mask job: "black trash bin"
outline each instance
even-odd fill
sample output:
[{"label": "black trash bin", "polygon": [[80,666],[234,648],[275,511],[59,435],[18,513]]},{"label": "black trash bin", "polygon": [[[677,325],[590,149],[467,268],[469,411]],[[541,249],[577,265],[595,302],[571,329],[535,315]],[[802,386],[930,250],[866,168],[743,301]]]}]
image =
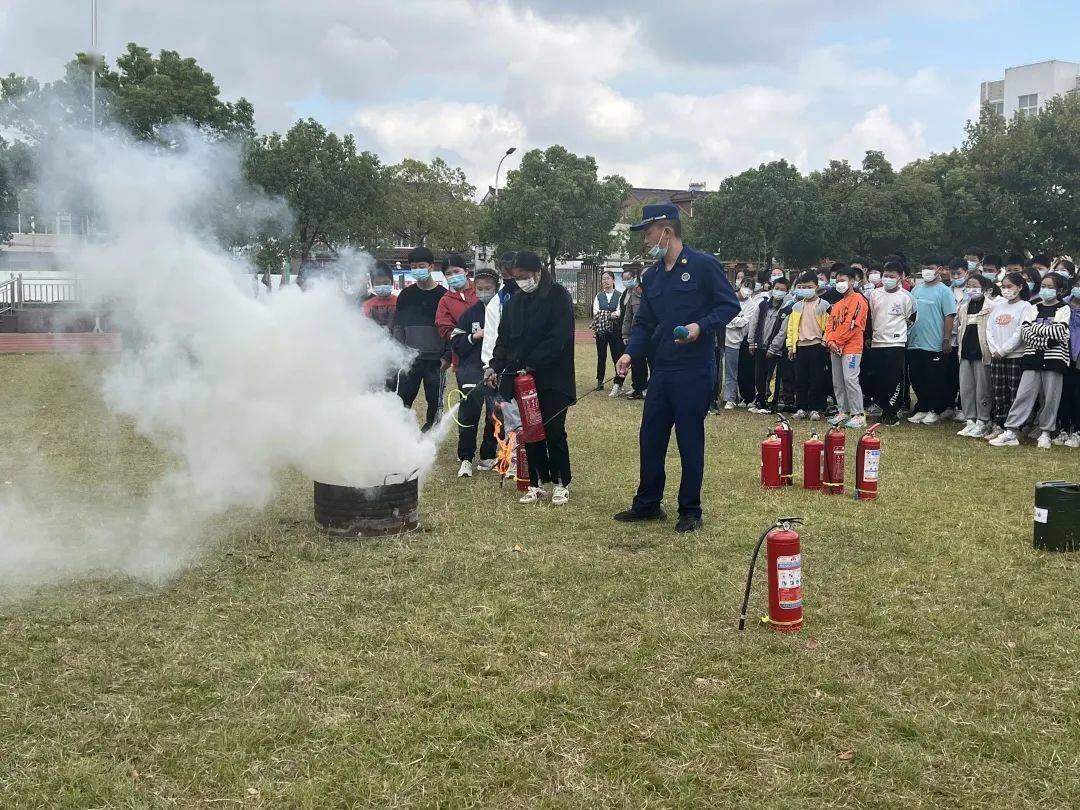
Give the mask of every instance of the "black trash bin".
[{"label": "black trash bin", "polygon": [[400,479],[397,483],[390,483],[391,476],[380,486],[361,488],[314,482],[314,515],[317,526],[335,536],[350,537],[374,537],[392,535],[416,530],[419,525],[418,494],[418,473],[407,476],[394,476]]},{"label": "black trash bin", "polygon": [[1034,548],[1042,550],[1063,552],[1080,550],[1080,484],[1061,481],[1038,482],[1035,487],[1034,526]]}]

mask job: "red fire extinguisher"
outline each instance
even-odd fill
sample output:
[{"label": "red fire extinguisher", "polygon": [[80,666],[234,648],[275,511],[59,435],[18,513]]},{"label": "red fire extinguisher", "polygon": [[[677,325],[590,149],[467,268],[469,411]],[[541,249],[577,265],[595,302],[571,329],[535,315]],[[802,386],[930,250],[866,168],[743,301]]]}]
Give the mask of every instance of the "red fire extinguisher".
[{"label": "red fire extinguisher", "polygon": [[857,445],[855,496],[859,500],[871,500],[877,498],[880,467],[881,445],[881,440],[877,433],[881,424],[874,424],[860,438]]},{"label": "red fire extinguisher", "polygon": [[782,416],[773,431],[782,443],[781,454],[781,477],[784,485],[793,486],[793,434],[789,424]]},{"label": "red fire extinguisher", "polygon": [[522,493],[527,492],[530,486],[530,470],[525,443],[523,439],[523,429],[519,428],[515,433],[516,438],[514,451],[515,465],[515,471],[514,472],[517,488]]},{"label": "red fire extinguisher", "polygon": [[824,449],[825,445],[818,437],[815,431],[804,443],[803,447],[804,475],[804,489],[821,491],[823,485]]},{"label": "red fire extinguisher", "polygon": [[825,494],[842,494],[844,490],[845,451],[846,437],[844,432],[841,428],[837,427],[830,430],[826,435],[824,445],[824,466],[823,485]]},{"label": "red fire extinguisher", "polygon": [[531,373],[523,371],[514,378],[514,387],[515,397],[519,406],[522,425],[522,431],[525,443],[534,443],[544,441],[546,437],[544,422],[539,403],[535,379]]},{"label": "red fire extinguisher", "polygon": [[801,541],[795,526],[803,522],[798,517],[785,517],[779,519],[760,536],[752,555],[741,611],[739,630],[744,630],[754,570],[761,546],[765,541],[768,561],[769,615],[764,619],[775,632],[795,632],[802,628],[803,612],[801,581]]},{"label": "red fire extinguisher", "polygon": [[780,438],[774,433],[770,433],[761,443],[761,482],[763,487],[770,490],[783,488],[784,484],[782,473],[782,462],[783,444]]}]

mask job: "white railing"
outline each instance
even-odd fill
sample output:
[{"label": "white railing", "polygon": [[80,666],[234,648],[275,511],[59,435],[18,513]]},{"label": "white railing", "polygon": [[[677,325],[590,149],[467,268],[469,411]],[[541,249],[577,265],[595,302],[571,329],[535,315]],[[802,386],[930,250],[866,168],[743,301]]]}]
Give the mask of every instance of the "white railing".
[{"label": "white railing", "polygon": [[0,283],[0,313],[25,308],[30,305],[77,303],[83,300],[81,281],[77,278],[60,278],[24,280],[21,274],[12,274],[7,282]]}]

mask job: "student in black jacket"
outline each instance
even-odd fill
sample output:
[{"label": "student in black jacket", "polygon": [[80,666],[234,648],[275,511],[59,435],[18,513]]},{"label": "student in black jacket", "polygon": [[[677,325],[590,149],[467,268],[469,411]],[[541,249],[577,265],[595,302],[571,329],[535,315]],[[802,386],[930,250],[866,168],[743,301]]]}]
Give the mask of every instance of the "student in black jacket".
[{"label": "student in black jacket", "polygon": [[445,368],[442,360],[445,344],[436,327],[435,318],[438,304],[447,290],[432,279],[431,272],[435,257],[427,247],[417,247],[410,252],[409,261],[415,284],[405,288],[398,297],[393,328],[394,338],[418,353],[410,368],[399,375],[398,394],[407,408],[411,408],[423,384],[427,406],[425,422],[422,429],[426,432],[433,426],[441,411],[445,377]]},{"label": "student in black jacket", "polygon": [[[473,281],[478,300],[462,314],[450,338],[450,347],[457,359],[456,378],[462,398],[458,414],[459,431],[458,446],[459,470],[458,477],[471,477],[473,473],[473,460],[476,453],[477,431],[484,413],[485,392],[491,393],[483,384],[483,366],[481,357],[484,334],[486,304],[495,296],[499,283],[499,275],[495,270],[481,268],[476,271]],[[493,421],[489,403],[484,425],[478,470],[487,471],[495,468],[496,446]]]},{"label": "student in black jacket", "polygon": [[484,376],[490,385],[497,386],[505,399],[513,397],[513,378],[517,372],[528,369],[535,377],[541,412],[545,421],[546,441],[526,445],[530,469],[530,488],[521,503],[535,503],[547,496],[546,486],[553,485],[552,504],[567,504],[571,479],[570,458],[565,425],[567,410],[576,400],[574,357],[574,316],[572,299],[566,289],[554,282],[535,253],[523,251],[516,255],[512,272],[520,292],[508,300],[502,314],[494,353]]}]

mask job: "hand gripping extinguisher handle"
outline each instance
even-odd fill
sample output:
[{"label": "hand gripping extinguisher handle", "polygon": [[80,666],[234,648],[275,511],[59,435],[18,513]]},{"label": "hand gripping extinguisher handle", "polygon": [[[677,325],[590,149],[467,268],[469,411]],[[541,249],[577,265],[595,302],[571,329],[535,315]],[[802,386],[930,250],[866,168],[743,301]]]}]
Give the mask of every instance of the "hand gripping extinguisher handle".
[{"label": "hand gripping extinguisher handle", "polygon": [[804,523],[801,517],[792,516],[778,518],[774,523],[766,528],[759,537],[752,554],[740,613],[739,632],[744,631],[749,600],[752,584],[752,579],[761,547],[769,533],[776,529],[789,528],[794,525],[800,525]]}]

